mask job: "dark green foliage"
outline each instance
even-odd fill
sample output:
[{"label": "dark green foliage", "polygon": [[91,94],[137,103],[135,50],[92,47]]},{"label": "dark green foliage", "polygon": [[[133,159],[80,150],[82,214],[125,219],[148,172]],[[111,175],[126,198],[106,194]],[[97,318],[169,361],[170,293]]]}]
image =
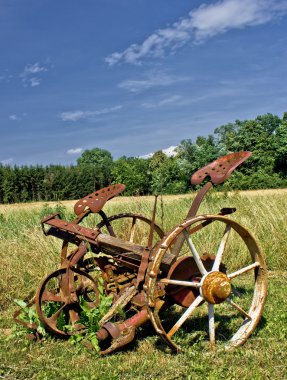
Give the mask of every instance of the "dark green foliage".
[{"label": "dark green foliage", "polygon": [[29,166],[13,167],[0,165],[0,203],[28,202],[41,200],[48,201],[57,201],[67,199],[78,199],[112,183],[124,183],[126,187],[125,195],[141,195],[155,193],[172,194],[183,193],[191,190],[190,177],[195,171],[224,154],[245,150],[252,151],[252,155],[231,177],[220,189],[249,189],[278,188],[287,186],[287,111],[281,120],[277,115],[268,114],[259,116],[253,120],[237,121],[216,128],[213,135],[197,137],[194,143],[191,139],[184,140],[178,145],[176,157],[168,157],[161,151],[156,152],[150,160],[124,156],[114,161],[109,151],[98,148],[84,151],[81,157],[77,161],[77,166],[70,166],[66,167],[58,165],[27,167]]},{"label": "dark green foliage", "polygon": [[150,162],[149,166],[152,174],[151,178],[151,188],[153,193],[158,194],[174,194],[185,193],[187,190],[185,172],[180,165],[180,161],[174,158],[169,158],[161,152],[163,155],[159,161],[158,159],[160,156],[157,151],[153,156]]},{"label": "dark green foliage", "polygon": [[[233,124],[229,124],[216,129],[215,132],[219,137],[218,144],[229,152],[244,150],[248,150],[252,151],[252,155],[229,181],[229,185],[234,189],[248,189],[271,188],[286,187],[287,157],[287,122],[274,115],[268,114],[262,116],[258,116],[255,120],[237,121]],[[243,174],[240,178],[239,173]]]},{"label": "dark green foliage", "polygon": [[277,128],[274,138],[274,140],[276,148],[275,167],[275,171],[281,174],[286,178],[287,174],[287,120],[287,113],[284,114],[285,115],[286,114],[286,121],[285,118],[281,125]]},{"label": "dark green foliage", "polygon": [[112,171],[113,178],[115,183],[122,183],[126,185],[125,195],[141,195],[146,194],[150,192],[151,180],[149,169],[149,161],[139,158],[130,157],[128,158],[124,156],[115,161],[114,163]]},{"label": "dark green foliage", "polygon": [[213,135],[209,135],[207,138],[202,136],[197,137],[195,144],[189,139],[181,142],[177,149],[178,151],[178,155],[177,160],[181,169],[182,178],[185,182],[187,191],[190,187],[190,178],[193,173],[197,170],[209,163],[213,161],[217,158],[227,153],[226,149],[221,147],[220,146]]},{"label": "dark green foliage", "polygon": [[77,161],[78,166],[90,171],[94,174],[94,183],[95,187],[94,191],[98,189],[108,185],[111,181],[111,173],[113,162],[112,156],[110,152],[106,150],[98,148],[95,148],[91,150],[85,150]]}]

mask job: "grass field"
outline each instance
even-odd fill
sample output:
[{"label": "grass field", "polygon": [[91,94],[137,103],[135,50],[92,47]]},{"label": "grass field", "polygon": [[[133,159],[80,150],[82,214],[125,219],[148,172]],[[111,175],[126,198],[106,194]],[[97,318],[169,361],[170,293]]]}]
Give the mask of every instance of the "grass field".
[{"label": "grass field", "polygon": [[[61,243],[52,237],[45,237],[42,232],[39,221],[46,214],[57,209],[62,212],[64,219],[73,220],[72,206],[74,202],[64,202],[60,205],[39,203],[12,205],[0,205],[0,308],[1,312],[0,329],[0,378],[11,379],[188,379],[287,379],[286,363],[287,339],[286,289],[287,273],[287,225],[286,221],[287,199],[287,190],[272,191],[221,193],[212,192],[204,201],[198,213],[217,213],[223,207],[236,207],[237,211],[229,217],[248,228],[259,242],[266,259],[268,270],[268,296],[262,319],[255,332],[243,346],[231,352],[226,352],[220,347],[213,355],[207,348],[206,338],[196,340],[192,346],[187,344],[184,352],[176,355],[172,354],[155,334],[152,326],[148,323],[138,331],[136,341],[124,350],[106,357],[101,357],[81,346],[74,346],[70,342],[53,338],[49,338],[39,343],[28,343],[21,337],[11,337],[7,340],[13,326],[12,314],[16,308],[13,299],[23,299],[31,290],[35,290],[45,275],[58,268]],[[184,219],[194,194],[179,196],[164,196],[162,205],[160,198],[158,203],[157,222],[166,232]],[[104,208],[108,215],[123,212],[134,212],[151,217],[153,197],[132,198],[120,197],[111,200]],[[195,332],[205,323],[205,318],[198,316],[191,325]],[[97,222],[92,219],[89,225]]]}]

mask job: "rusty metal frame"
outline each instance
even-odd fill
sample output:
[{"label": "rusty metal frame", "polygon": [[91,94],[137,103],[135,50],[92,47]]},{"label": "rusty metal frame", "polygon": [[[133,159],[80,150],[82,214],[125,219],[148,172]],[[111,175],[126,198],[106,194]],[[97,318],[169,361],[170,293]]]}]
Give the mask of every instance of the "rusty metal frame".
[{"label": "rusty metal frame", "polygon": [[[236,210],[232,208],[224,208],[216,215],[196,215],[206,194],[214,185],[219,184],[228,179],[232,172],[250,156],[252,152],[237,152],[221,157],[195,172],[191,178],[192,184],[199,184],[208,179],[194,199],[185,220],[166,234],[155,222],[156,210],[156,200],[151,220],[142,215],[129,213],[107,216],[102,209],[106,202],[125,189],[125,185],[121,184],[112,185],[88,195],[76,203],[74,209],[76,216],[73,222],[63,221],[57,212],[44,218],[41,223],[44,234],[63,240],[60,263],[60,269],[48,275],[41,283],[36,293],[35,304],[40,319],[47,328],[58,336],[67,337],[72,332],[61,330],[57,324],[57,318],[64,309],[75,331],[83,331],[84,326],[79,323],[79,296],[89,285],[96,301],[90,303],[91,307],[96,307],[99,300],[97,279],[92,276],[95,269],[102,278],[106,294],[114,296],[114,303],[109,312],[102,318],[101,327],[97,334],[99,341],[111,340],[110,345],[102,350],[101,354],[108,354],[126,345],[134,339],[136,328],[150,319],[157,333],[175,352],[181,349],[172,339],[174,333],[192,313],[198,307],[204,302],[208,303],[210,342],[211,350],[215,349],[214,306],[227,301],[245,318],[242,327],[226,345],[227,350],[243,343],[256,327],[262,312],[266,297],[266,268],[263,257],[255,240],[249,232],[237,223],[226,217]],[[225,265],[221,261],[230,229],[235,230],[247,246],[253,260],[252,264],[228,275]],[[226,229],[216,256],[210,253],[197,253],[192,240],[191,236],[211,224],[216,222],[225,223]],[[246,271],[253,271],[255,278],[255,285],[253,301],[250,310],[246,311],[230,299],[232,280]],[[161,322],[161,312],[175,304],[181,305],[187,310],[170,332],[165,331]],[[113,221],[128,218],[133,220],[128,242],[118,238],[113,227]],[[149,225],[149,233],[146,245],[135,244],[134,239],[137,220]],[[103,220],[92,229],[79,225],[90,213],[98,213]],[[113,322],[113,318],[117,313],[118,307],[134,310],[134,315],[123,321]],[[46,302],[57,302],[63,305],[51,316],[46,316],[44,307]],[[180,252],[185,241],[188,245],[192,254],[187,257],[180,257]],[[51,280],[60,282],[58,288],[50,291],[47,286]],[[158,240],[153,247],[153,237],[156,232]],[[92,254],[93,264],[86,258]],[[107,228],[108,234],[103,233],[103,227]],[[76,247],[70,252],[69,245]],[[17,321],[20,313],[15,313]],[[32,328],[36,326],[26,326]]]}]

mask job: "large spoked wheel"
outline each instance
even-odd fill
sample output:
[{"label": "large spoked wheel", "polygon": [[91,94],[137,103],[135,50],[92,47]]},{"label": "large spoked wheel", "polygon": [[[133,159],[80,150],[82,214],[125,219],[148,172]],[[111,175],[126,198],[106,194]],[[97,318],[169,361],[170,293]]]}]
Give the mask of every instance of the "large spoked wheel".
[{"label": "large spoked wheel", "polygon": [[[182,346],[191,344],[201,336],[201,340],[205,341],[205,336],[209,336],[210,347],[213,351],[216,344],[228,350],[243,344],[254,330],[260,319],[266,299],[267,283],[267,276],[265,262],[256,241],[248,231],[237,223],[223,216],[207,215],[192,217],[176,227],[168,233],[154,250],[152,260],[149,267],[145,285],[149,314],[156,331],[161,337],[173,350],[178,351]],[[181,240],[180,247],[176,252],[177,256],[168,273],[164,269],[164,257],[167,251],[172,252]],[[164,299],[166,303],[174,306],[166,313],[160,313],[157,307],[159,299]]]},{"label": "large spoked wheel", "polygon": [[[148,240],[150,229],[152,224],[151,220],[143,216],[138,214],[128,213],[121,213],[108,217],[107,221],[103,220],[96,226],[104,233],[106,232],[111,234],[114,233],[114,236],[133,243],[135,244],[146,245]],[[154,231],[153,242],[156,242],[164,236],[163,230],[156,224],[154,226]],[[109,223],[113,230],[109,230],[107,224]]]},{"label": "large spoked wheel", "polygon": [[93,308],[99,304],[99,293],[97,281],[88,274],[81,270],[73,267],[67,268],[63,268],[55,271],[46,277],[38,289],[35,301],[37,312],[41,321],[50,331],[59,336],[63,337],[67,337],[84,328],[80,321],[81,310],[80,303],[84,303],[87,308]]}]

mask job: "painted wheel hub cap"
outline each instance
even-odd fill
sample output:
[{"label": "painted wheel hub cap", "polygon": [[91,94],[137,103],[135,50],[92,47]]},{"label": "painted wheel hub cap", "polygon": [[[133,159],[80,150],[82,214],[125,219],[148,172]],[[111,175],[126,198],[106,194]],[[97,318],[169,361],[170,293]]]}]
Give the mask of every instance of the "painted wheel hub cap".
[{"label": "painted wheel hub cap", "polygon": [[231,284],[228,278],[225,273],[219,272],[211,272],[203,277],[201,284],[201,294],[204,299],[208,302],[212,304],[218,304],[222,302],[227,298],[228,298],[231,293]]}]

